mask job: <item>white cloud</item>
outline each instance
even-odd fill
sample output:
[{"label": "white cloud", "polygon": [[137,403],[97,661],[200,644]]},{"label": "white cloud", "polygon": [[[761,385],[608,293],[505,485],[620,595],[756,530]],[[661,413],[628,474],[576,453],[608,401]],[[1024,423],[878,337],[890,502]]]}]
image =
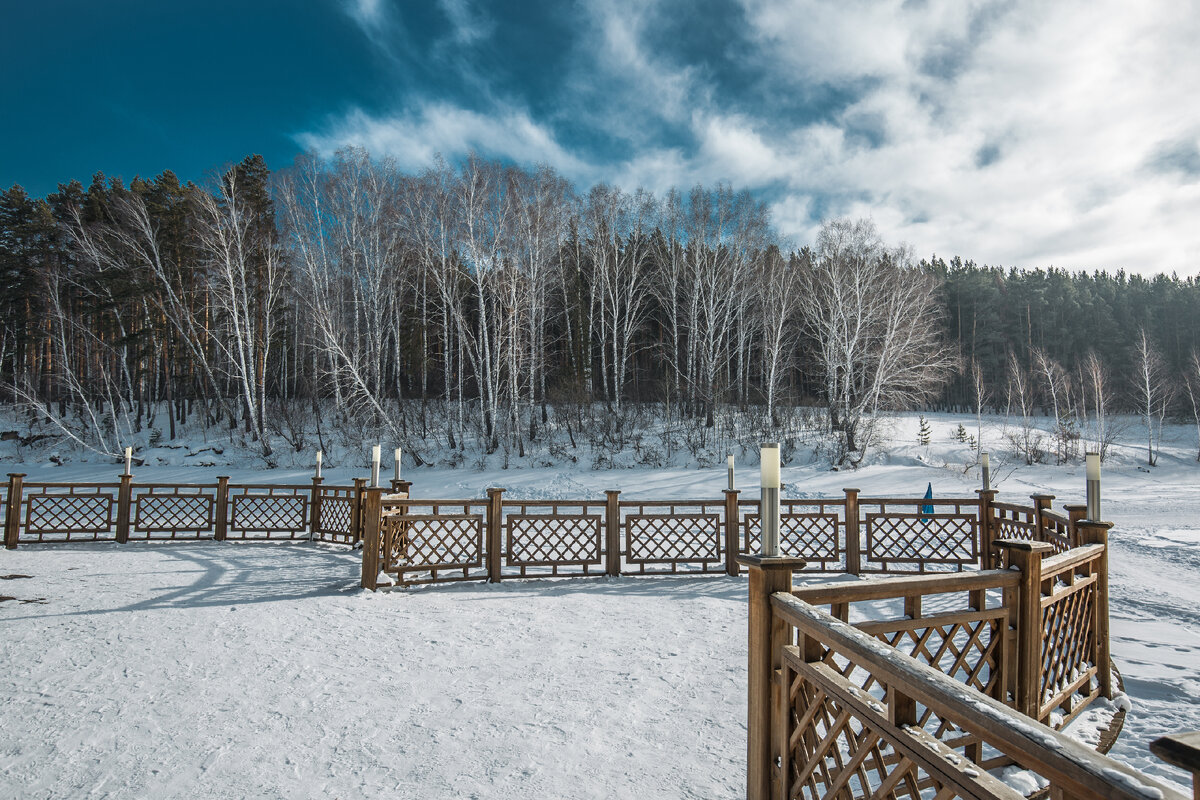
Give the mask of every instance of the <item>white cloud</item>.
[{"label": "white cloud", "polygon": [[[812,211],[873,217],[886,239],[911,244],[918,256],[959,254],[990,264],[1200,272],[1200,108],[1193,95],[1200,81],[1200,17],[1187,0],[1129,3],[1122,0],[1043,2],[1036,0],[849,0],[837,4],[808,0],[742,0],[755,53],[781,91],[803,92],[824,84],[857,93],[855,101],[832,116],[782,131],[771,107],[726,109],[698,70],[646,45],[647,32],[674,10],[631,0],[597,0],[581,8],[577,47],[562,80],[563,94],[556,122],[584,123],[613,142],[628,143],[628,152],[598,163],[556,138],[554,122],[538,120],[511,104],[498,103],[495,113],[471,112],[445,101],[427,103],[405,113],[376,118],[357,111],[318,135],[300,136],[302,143],[325,151],[353,142],[418,169],[438,151],[453,159],[471,149],[524,162],[552,164],[584,187],[599,180],[656,191],[724,180],[739,188],[770,189],[777,228],[800,244],[812,241],[816,225]],[[475,26],[463,0],[442,0],[462,37],[487,36],[487,28]],[[378,0],[357,0],[359,16],[379,18]],[[674,139],[682,129],[692,141]]]},{"label": "white cloud", "polygon": [[382,20],[382,13],[381,0],[349,0],[346,7],[350,16],[364,28],[372,28],[380,24]]},{"label": "white cloud", "polygon": [[[748,5],[760,43],[796,72],[796,83],[874,78],[875,85],[834,122],[800,128],[774,145],[794,191],[869,199],[848,200],[837,212],[872,216],[886,237],[911,242],[919,255],[959,253],[983,262],[1022,265],[1200,271],[1200,201],[1195,184],[1167,170],[1153,176],[1146,167],[1167,140],[1188,142],[1200,125],[1200,109],[1190,96],[1200,81],[1200,22],[1184,3],[1017,3],[969,46],[946,77],[921,72],[936,48],[967,35],[970,21],[943,4],[849,3],[831,20],[823,4],[755,2]],[[884,142],[880,147],[854,146],[838,131],[864,113],[883,122]],[[804,221],[777,219],[781,228]]]},{"label": "white cloud", "polygon": [[512,109],[483,114],[440,102],[421,106],[409,113],[386,117],[374,117],[360,110],[353,111],[324,132],[302,134],[296,137],[301,146],[326,156],[346,145],[362,146],[375,156],[392,156],[400,166],[409,170],[419,170],[429,166],[439,152],[449,159],[474,151],[527,164],[548,163],[569,175],[588,174],[594,170],[559,145],[548,130],[531,119],[526,112]]}]

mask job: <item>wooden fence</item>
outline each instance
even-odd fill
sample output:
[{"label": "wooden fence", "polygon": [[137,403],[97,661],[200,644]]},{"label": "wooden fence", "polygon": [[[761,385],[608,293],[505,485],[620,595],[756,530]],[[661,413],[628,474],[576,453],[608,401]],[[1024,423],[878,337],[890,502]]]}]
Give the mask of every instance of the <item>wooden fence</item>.
[{"label": "wooden fence", "polygon": [[[491,489],[483,499],[379,498],[378,541],[369,542],[370,564],[364,562],[362,585],[366,588],[470,580],[500,581],[509,578],[663,574],[738,574],[737,556],[760,549],[759,500],[728,489],[722,498],[695,500],[623,500],[617,490],[595,499],[505,500],[503,489]],[[846,489],[842,497],[781,500],[781,553],[804,560],[806,572],[907,575],[996,567],[1003,557],[995,542],[1004,537],[1044,543],[1061,553],[1078,545],[1077,523],[1082,517],[1082,506],[1069,506],[1066,516],[1049,510],[1050,495],[1037,495],[1030,507],[995,502],[995,491],[980,491],[975,498],[861,498],[857,489]]]},{"label": "wooden fence", "polygon": [[[23,474],[10,474],[3,507],[5,544],[10,550],[22,543],[127,542],[166,540],[189,540],[300,539],[350,544],[361,542],[362,506],[367,480],[356,479],[353,486],[325,486],[321,477],[306,485],[234,484],[225,476],[210,484],[135,483],[132,475],[121,475],[116,482],[79,483],[25,482]],[[409,481],[393,482],[392,491],[407,493]]]},{"label": "wooden fence", "polygon": [[[797,558],[741,557],[750,570],[748,798],[888,798],[909,797],[1018,798],[1024,796],[993,776],[1019,772],[1051,798],[1182,798],[1178,793],[1057,733],[1097,697],[1113,695],[1108,644],[1107,525],[1066,515],[1063,531],[1049,531],[1077,544],[1059,553],[1055,542],[1029,538],[992,541],[1004,568],[791,589]],[[1170,760],[1197,768],[1195,742],[1174,736],[1169,743]],[[859,604],[883,601],[903,602],[903,615],[867,620]]]},{"label": "wooden fence", "polygon": [[[363,546],[361,586],[603,575],[739,573],[739,563],[750,566],[749,797],[1019,797],[987,772],[1004,766],[1027,771],[1056,797],[1177,797],[1168,789],[1067,739],[1041,723],[1065,725],[1099,696],[1112,697],[1108,625],[1107,524],[1084,520],[1083,505],[1052,511],[1052,495],[1034,495],[1030,506],[997,502],[994,490],[977,492],[977,498],[871,498],[849,488],[838,498],[782,500],[780,558],[749,555],[760,549],[759,501],[730,490],[717,500],[623,500],[617,490],[590,500],[505,500],[503,488],[476,499],[416,499],[402,480],[383,490],[356,478],[353,486],[234,484],[222,477],[214,484],[136,484],[130,475],[108,484],[25,483],[23,474],[11,474],[3,508],[6,547],[35,542],[301,538]],[[793,571],[881,575],[892,579],[791,590]],[[850,621],[853,604],[890,598],[903,605],[903,617]],[[1168,761],[1196,768],[1198,744],[1185,735],[1156,743]],[[947,596],[961,596],[966,602],[947,606]]]}]

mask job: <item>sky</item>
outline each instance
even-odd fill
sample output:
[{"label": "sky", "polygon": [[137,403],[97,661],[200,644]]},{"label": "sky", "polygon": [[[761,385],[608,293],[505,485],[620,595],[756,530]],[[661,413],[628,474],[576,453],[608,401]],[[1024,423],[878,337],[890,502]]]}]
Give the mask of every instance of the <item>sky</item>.
[{"label": "sky", "polygon": [[222,166],[258,152],[277,170],[308,149],[327,155],[350,143],[419,171],[438,154],[454,162],[470,151],[526,165],[550,163],[583,191],[597,182],[656,191],[724,181],[769,203],[776,231],[794,246],[812,243],[823,219],[870,216],[889,244],[908,244],[917,258],[959,255],[985,265],[1200,273],[1200,2],[1104,0],[616,0],[483,3],[472,0],[142,0],[11,2],[0,8],[0,186],[19,184],[37,196],[98,171],[128,179],[168,170],[200,182]]}]

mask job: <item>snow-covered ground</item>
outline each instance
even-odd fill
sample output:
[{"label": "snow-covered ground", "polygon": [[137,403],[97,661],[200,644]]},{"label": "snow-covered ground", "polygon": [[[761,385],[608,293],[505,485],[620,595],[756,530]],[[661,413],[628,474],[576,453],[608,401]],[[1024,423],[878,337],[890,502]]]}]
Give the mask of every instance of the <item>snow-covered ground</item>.
[{"label": "snow-covered ground", "polygon": [[[0,652],[3,723],[0,727],[0,797],[443,797],[737,797],[743,793],[745,751],[745,580],[724,578],[604,578],[427,587],[376,595],[357,590],[358,554],[325,544],[203,543],[31,546],[0,555],[0,577],[0,592]],[[1116,523],[1111,540],[1113,651],[1134,705],[1113,755],[1145,771],[1185,785],[1188,778],[1151,757],[1147,743],[1160,734],[1200,728],[1200,466],[1195,463],[1194,429],[1178,426],[1153,471],[1139,470],[1136,438],[1116,451],[1105,471],[1105,516]],[[950,434],[965,417],[932,414],[933,444],[916,445],[916,416],[898,420],[889,454],[852,474],[809,466],[784,468],[789,496],[832,495],[851,485],[867,494],[918,495],[930,481],[937,496],[968,495],[979,476],[961,465],[968,456]],[[613,487],[632,497],[716,497],[724,486],[724,471],[669,470],[408,470],[417,496],[479,497],[487,486],[505,486],[513,497],[591,497]],[[1054,492],[1057,504],[1083,500],[1082,466],[1017,466],[1001,457],[998,422],[984,432],[1001,498],[1022,501],[1032,492]],[[279,483],[305,481],[308,473],[224,467],[150,466],[137,470],[138,479],[200,481],[219,475]],[[76,463],[58,467],[25,463],[4,465],[30,474],[29,481],[111,478],[112,464]],[[757,489],[757,468],[741,469],[738,482],[750,492]],[[327,472],[331,484],[362,472]]]}]

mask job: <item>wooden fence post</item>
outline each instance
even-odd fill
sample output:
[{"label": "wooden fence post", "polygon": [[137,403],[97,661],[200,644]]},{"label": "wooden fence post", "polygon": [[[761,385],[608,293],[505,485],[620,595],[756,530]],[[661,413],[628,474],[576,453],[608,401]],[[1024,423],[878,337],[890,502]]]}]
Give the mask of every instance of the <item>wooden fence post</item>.
[{"label": "wooden fence post", "polygon": [[318,536],[318,530],[320,523],[319,515],[321,503],[321,485],[323,482],[323,477],[314,476],[312,480],[312,487],[309,502],[309,540],[311,541]]},{"label": "wooden fence post", "polygon": [[1017,710],[1034,719],[1038,718],[1041,698],[1042,625],[1041,588],[1042,558],[1054,550],[1050,543],[1021,540],[998,540],[997,545],[1007,553],[1007,563],[1018,567],[1020,574],[1016,620],[1017,638],[1017,663],[1014,695]]},{"label": "wooden fence post", "polygon": [[620,490],[607,490],[606,495],[605,528],[606,575],[617,578],[620,574],[621,564],[620,525],[621,521],[619,500]]},{"label": "wooden fence post", "polygon": [[374,591],[377,589],[378,576],[380,568],[380,538],[383,489],[376,487],[364,490],[360,512],[363,545],[362,556],[362,570],[360,587]]},{"label": "wooden fence post", "polygon": [[1035,541],[1045,541],[1045,524],[1043,518],[1043,512],[1051,508],[1055,496],[1050,494],[1035,494],[1030,496],[1033,501],[1035,513],[1034,514],[1035,536]]},{"label": "wooden fence post", "polygon": [[1077,526],[1078,522],[1084,519],[1086,515],[1087,508],[1086,504],[1069,504],[1063,506],[1068,515],[1068,538],[1072,547],[1078,547],[1081,543]]},{"label": "wooden fence post", "polygon": [[859,507],[859,488],[845,489],[846,570],[852,575],[861,575],[861,553]]},{"label": "wooden fence post", "polygon": [[726,571],[729,576],[738,576],[741,572],[736,558],[740,553],[740,538],[739,534],[740,520],[738,506],[739,491],[735,489],[728,489],[724,490],[725,500],[724,514],[725,529]]},{"label": "wooden fence post", "polygon": [[8,473],[8,487],[6,499],[6,511],[4,536],[6,549],[17,549],[20,526],[20,517],[23,504],[23,483],[24,473]]},{"label": "wooden fence post", "polygon": [[352,544],[357,544],[362,541],[363,527],[363,519],[362,515],[364,496],[368,481],[364,478],[354,478],[354,492],[352,508],[351,530],[353,534]]},{"label": "wooden fence post", "polygon": [[131,521],[132,505],[132,474],[121,474],[118,492],[118,501],[116,527],[116,541],[123,544],[128,542]]},{"label": "wooden fence post", "polygon": [[228,513],[228,494],[229,476],[218,476],[217,480],[215,522],[214,527],[214,538],[218,541],[224,541],[227,537]]},{"label": "wooden fence post", "polygon": [[805,566],[805,559],[794,557],[765,557],[759,554],[747,554],[738,556],[738,562],[749,569],[748,629],[748,691],[747,800],[768,800],[774,796],[773,785],[780,783],[776,767],[777,757],[786,763],[783,754],[789,743],[780,740],[779,733],[785,726],[777,724],[775,717],[784,706],[782,694],[787,690],[776,682],[782,679],[783,647],[789,644],[789,627],[772,613],[771,595],[777,592],[790,592],[792,588],[792,572]]},{"label": "wooden fence post", "polygon": [[410,494],[412,482],[404,479],[393,479],[390,480],[391,486],[391,491],[394,493],[403,493],[407,495]]},{"label": "wooden fence post", "polygon": [[1108,533],[1112,523],[1087,520],[1081,520],[1075,524],[1081,545],[1099,544],[1104,546],[1104,552],[1098,560],[1096,572],[1096,594],[1093,619],[1096,642],[1096,664],[1102,694],[1108,699],[1112,698],[1111,651],[1110,640],[1108,566]]},{"label": "wooden fence post", "polygon": [[487,558],[488,580],[497,583],[502,580],[502,494],[506,491],[502,488],[489,488],[487,492],[488,496],[488,502],[486,520]]},{"label": "wooden fence post", "polygon": [[995,561],[995,554],[993,548],[993,538],[995,534],[992,525],[992,505],[997,494],[996,490],[989,489],[985,490],[976,490],[979,497],[979,526],[981,569],[994,569],[998,566]]}]

